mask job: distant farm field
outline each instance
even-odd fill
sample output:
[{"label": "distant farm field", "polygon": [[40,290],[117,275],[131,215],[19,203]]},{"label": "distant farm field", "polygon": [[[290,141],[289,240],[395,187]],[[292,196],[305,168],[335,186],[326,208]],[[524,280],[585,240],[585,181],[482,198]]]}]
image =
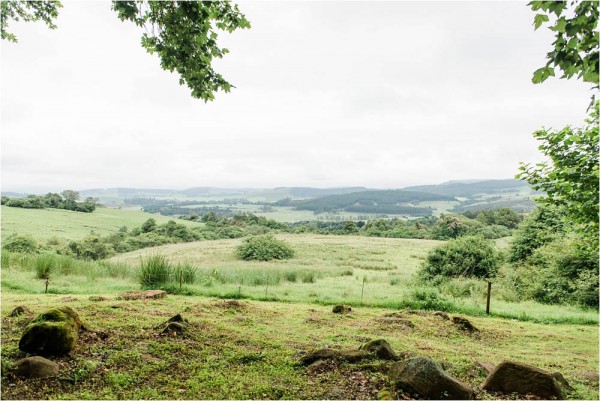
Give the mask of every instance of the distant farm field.
[{"label": "distant farm field", "polygon": [[[101,207],[90,213],[86,213],[55,209],[29,209],[1,206],[1,234],[3,239],[12,234],[29,235],[40,241],[44,241],[53,237],[60,237],[72,240],[79,240],[93,232],[100,235],[105,235],[114,233],[124,225],[129,229],[139,226],[149,218],[153,218],[160,224],[172,220],[172,218],[131,210],[121,210]],[[198,223],[181,220],[177,222],[197,228]]]}]

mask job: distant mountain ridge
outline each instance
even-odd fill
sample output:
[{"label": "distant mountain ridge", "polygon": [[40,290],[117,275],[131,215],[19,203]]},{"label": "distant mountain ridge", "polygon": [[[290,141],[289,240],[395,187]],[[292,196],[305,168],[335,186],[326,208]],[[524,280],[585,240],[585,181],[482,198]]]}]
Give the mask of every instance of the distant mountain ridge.
[{"label": "distant mountain ridge", "polygon": [[494,194],[506,192],[517,192],[524,190],[531,189],[531,186],[526,182],[513,179],[505,179],[503,180],[484,180],[462,181],[449,181],[441,184],[433,185],[412,186],[403,188],[405,190],[420,191],[455,197],[471,197],[480,194]]}]

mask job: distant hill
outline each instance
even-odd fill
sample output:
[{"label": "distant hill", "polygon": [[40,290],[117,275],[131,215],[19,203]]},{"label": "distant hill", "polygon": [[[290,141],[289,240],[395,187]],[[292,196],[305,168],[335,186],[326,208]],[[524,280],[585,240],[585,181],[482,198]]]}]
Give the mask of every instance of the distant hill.
[{"label": "distant hill", "polygon": [[513,179],[506,179],[504,180],[492,180],[470,181],[451,181],[436,185],[426,185],[406,187],[402,190],[426,192],[454,197],[465,197],[469,198],[483,194],[494,194],[515,192],[532,192],[531,187],[528,183]]},{"label": "distant hill", "polygon": [[426,216],[432,214],[432,209],[428,207],[417,207],[412,204],[421,202],[438,201],[456,201],[453,197],[442,195],[416,191],[394,190],[371,190],[337,195],[333,195],[311,199],[294,201],[288,204],[294,207],[298,210],[309,210],[315,212],[322,212],[341,211],[361,213],[398,214],[418,216]]}]

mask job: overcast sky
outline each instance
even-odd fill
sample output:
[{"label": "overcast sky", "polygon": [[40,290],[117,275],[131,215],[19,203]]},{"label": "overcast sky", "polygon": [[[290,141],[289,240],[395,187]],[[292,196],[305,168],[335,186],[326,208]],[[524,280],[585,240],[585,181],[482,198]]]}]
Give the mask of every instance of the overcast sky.
[{"label": "overcast sky", "polygon": [[531,132],[544,126],[582,125],[590,99],[589,87],[580,82],[552,79],[541,85],[531,84],[532,72],[543,65],[553,37],[549,29],[532,30],[533,12],[522,2],[239,2],[240,7],[252,24],[252,29],[220,34],[220,42],[231,51],[215,66],[236,88],[208,104],[190,97],[188,88],[178,84],[178,76],[161,70],[158,57],[147,54],[140,44],[141,29],[119,20],[108,2],[63,2],[56,30],[48,30],[43,23],[12,23],[10,27],[20,42],[1,44],[1,123],[2,191],[40,191],[110,187],[180,188],[199,186],[241,187],[310,186],[360,186],[391,188],[461,179],[512,178],[518,171],[518,162],[541,159]]}]

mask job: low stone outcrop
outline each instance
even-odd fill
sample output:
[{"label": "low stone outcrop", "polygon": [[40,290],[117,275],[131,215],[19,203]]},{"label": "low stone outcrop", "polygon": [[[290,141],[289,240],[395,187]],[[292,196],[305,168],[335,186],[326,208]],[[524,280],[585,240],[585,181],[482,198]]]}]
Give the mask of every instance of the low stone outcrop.
[{"label": "low stone outcrop", "polygon": [[506,393],[533,394],[546,399],[555,398],[560,399],[564,399],[564,395],[558,380],[554,374],[532,366],[515,362],[505,361],[498,365],[494,370],[486,379],[482,386],[484,390]]},{"label": "low stone outcrop", "polygon": [[335,305],[332,310],[333,313],[340,314],[344,314],[349,313],[353,310],[352,309],[350,306],[342,305]]},{"label": "low stone outcrop", "polygon": [[79,337],[79,332],[82,327],[81,321],[77,313],[70,307],[65,306],[49,310],[39,315],[28,324],[19,342],[19,349],[24,352],[41,355],[59,355],[68,353],[74,349]]},{"label": "low stone outcrop", "polygon": [[19,360],[14,363],[13,367],[15,375],[26,378],[39,378],[57,375],[59,371],[59,365],[45,358],[38,356],[34,356],[32,357],[24,358]]},{"label": "low stone outcrop", "polygon": [[24,314],[32,314],[32,312],[28,307],[20,305],[20,306],[15,307],[11,312],[10,316],[12,317],[16,317],[21,315]]},{"label": "low stone outcrop", "polygon": [[325,349],[320,349],[312,352],[306,355],[300,359],[300,363],[305,366],[311,365],[315,362],[320,360],[331,359],[336,359],[340,357],[340,353],[338,351],[327,348],[323,348]]},{"label": "low stone outcrop", "polygon": [[454,378],[444,371],[440,364],[427,357],[413,357],[400,362],[396,362],[391,365],[389,373],[391,381],[393,382],[397,389],[416,395],[420,398],[437,399],[449,399],[462,400],[471,399],[475,396],[472,388]]},{"label": "low stone outcrop", "polygon": [[362,345],[359,350],[374,354],[377,358],[385,360],[397,360],[398,356],[387,341],[382,339],[376,339],[368,342]]}]

